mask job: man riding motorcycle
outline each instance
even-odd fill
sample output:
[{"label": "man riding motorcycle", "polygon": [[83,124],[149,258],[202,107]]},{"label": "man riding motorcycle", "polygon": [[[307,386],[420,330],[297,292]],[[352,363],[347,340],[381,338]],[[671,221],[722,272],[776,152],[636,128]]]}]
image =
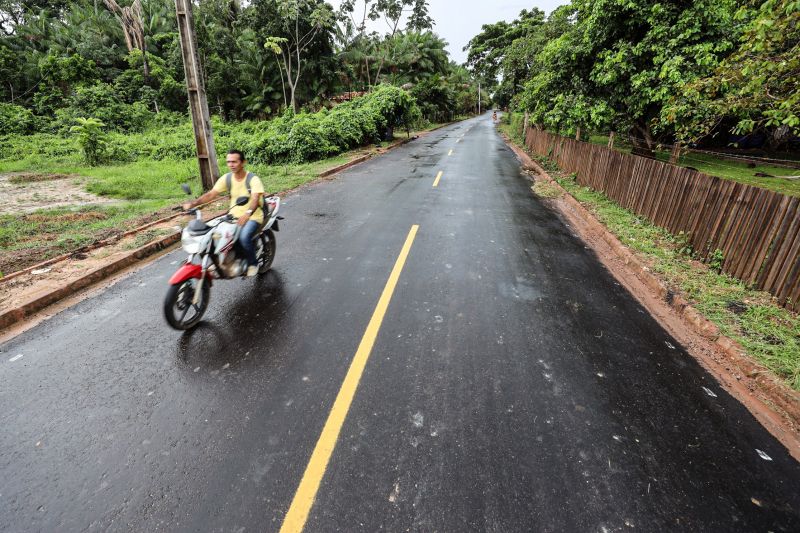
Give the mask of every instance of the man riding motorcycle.
[{"label": "man riding motorcycle", "polygon": [[[245,170],[246,158],[241,150],[229,150],[226,156],[226,163],[230,172],[219,178],[212,189],[193,201],[183,204],[184,210],[209,202],[226,193],[230,195],[231,214],[237,218],[237,224],[242,227],[239,237],[238,242],[245,254],[248,266],[246,276],[255,276],[258,272],[258,262],[253,238],[256,234],[264,220],[264,214],[261,207],[263,203],[264,187],[259,177]],[[250,200],[247,204],[240,206],[236,205],[236,200],[242,196],[249,196]]]}]

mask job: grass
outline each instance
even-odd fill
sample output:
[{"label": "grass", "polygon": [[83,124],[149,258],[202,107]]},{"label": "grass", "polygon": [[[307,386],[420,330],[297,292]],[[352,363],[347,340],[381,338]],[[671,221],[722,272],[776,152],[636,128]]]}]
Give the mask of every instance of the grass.
[{"label": "grass", "polygon": [[561,191],[556,187],[547,182],[539,180],[535,182],[532,188],[534,194],[541,198],[555,198],[561,196]]},{"label": "grass", "polygon": [[164,205],[161,201],[145,200],[110,206],[92,206],[80,208],[56,208],[20,215],[0,215],[0,248],[5,252],[28,250],[35,254],[38,249],[45,248],[53,252],[39,259],[41,260],[93,242],[111,230],[119,227],[126,228],[126,223],[137,217],[153,213]]},{"label": "grass", "polygon": [[172,230],[166,229],[149,229],[135,235],[134,239],[126,244],[124,248],[128,250],[133,250],[141,247],[152,241],[170,234]]},{"label": "grass", "polygon": [[[0,173],[34,168],[40,172],[74,174],[87,177],[86,189],[97,195],[121,200],[119,204],[70,208],[51,208],[21,215],[0,215],[0,248],[3,252],[0,262],[0,271],[7,274],[31,264],[62,254],[106,237],[167,215],[172,207],[179,205],[186,198],[179,185],[187,182],[197,196],[201,191],[196,160],[163,161],[145,161],[97,167],[91,167],[61,162],[38,161],[35,167],[0,161]],[[349,153],[312,163],[274,166],[256,165],[248,168],[261,177],[267,192],[277,192],[293,188],[316,178],[320,172],[348,161],[353,155]],[[221,167],[221,174],[228,170]]]},{"label": "grass", "polygon": [[678,288],[701,313],[718,326],[724,334],[740,343],[750,355],[784,380],[795,390],[800,390],[800,316],[777,305],[770,294],[749,288],[742,282],[725,274],[718,273],[692,258],[683,236],[675,236],[616,204],[602,194],[581,186],[572,177],[561,177],[557,181],[577,199],[589,207],[601,222],[628,247],[646,258],[652,271],[660,275],[671,287]]},{"label": "grass", "polygon": [[[15,177],[12,181],[19,184],[42,180],[45,174],[78,176],[88,192],[121,201],[111,205],[65,208],[49,208],[22,215],[0,215],[0,274],[12,272],[167,215],[186,198],[179,184],[188,183],[196,197],[202,191],[196,159],[141,160],[92,167],[84,164],[78,147],[70,145],[72,141],[45,135],[29,137],[31,145],[29,150],[21,150],[19,138],[11,149],[1,152],[4,145],[0,142],[0,173],[26,173]],[[250,165],[247,169],[260,176],[268,193],[291,189],[313,180],[323,171],[351,160],[364,150],[355,150],[328,159],[302,164],[268,165]],[[406,139],[405,131],[396,131],[395,140]],[[224,161],[220,161],[220,176],[226,172]],[[414,136],[425,130],[410,132]],[[136,243],[143,246],[142,237]]]},{"label": "grass", "polygon": [[[722,333],[740,343],[751,357],[762,364],[794,389],[800,391],[800,316],[778,305],[770,294],[747,287],[744,283],[725,274],[718,273],[692,257],[690,249],[682,235],[675,236],[632,212],[621,207],[601,193],[579,185],[573,176],[560,173],[558,167],[547,159],[531,155],[556,178],[559,184],[589,209],[624,244],[646,260],[652,271],[656,273],[671,287],[680,291],[706,317],[719,327]],[[523,146],[521,137],[511,125],[503,124],[500,128],[519,145]]]},{"label": "grass", "polygon": [[[695,152],[682,153],[677,164],[687,167],[692,167],[706,174],[747,184],[792,196],[800,197],[800,179],[784,179],[780,176],[800,176],[800,169],[791,168],[768,165],[758,165],[751,167],[746,163],[734,161],[710,154]],[[600,135],[591,135],[590,142],[597,144],[607,145],[608,136]],[[622,152],[630,153],[632,147],[615,141],[615,149]],[[656,154],[656,158],[665,162],[669,161],[670,152],[659,150]],[[766,177],[754,176],[757,172],[771,175],[776,177]]]}]

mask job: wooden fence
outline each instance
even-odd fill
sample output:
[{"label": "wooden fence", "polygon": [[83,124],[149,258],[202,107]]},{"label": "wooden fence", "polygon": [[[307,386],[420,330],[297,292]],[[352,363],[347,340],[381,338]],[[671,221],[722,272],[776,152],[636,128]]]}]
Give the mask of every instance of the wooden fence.
[{"label": "wooden fence", "polygon": [[578,182],[603,193],[617,203],[675,234],[685,233],[694,250],[707,262],[719,249],[723,255],[722,270],[756,288],[770,292],[786,307],[797,310],[800,306],[800,199],[744,184],[706,175],[694,170],[643,157],[621,153],[606,147],[559,136],[532,127],[527,129],[525,140],[530,151],[555,161],[562,170],[576,174]]}]

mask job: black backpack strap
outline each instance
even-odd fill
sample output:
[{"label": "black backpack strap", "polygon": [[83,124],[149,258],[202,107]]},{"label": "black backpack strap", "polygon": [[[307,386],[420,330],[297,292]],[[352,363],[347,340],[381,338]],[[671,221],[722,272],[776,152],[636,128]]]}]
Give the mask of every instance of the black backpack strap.
[{"label": "black backpack strap", "polygon": [[228,172],[230,173],[226,173],[224,177],[226,181],[226,185],[228,194],[231,194],[232,180],[232,173]]},{"label": "black backpack strap", "polygon": [[251,188],[251,181],[254,175],[253,176],[252,172],[248,172],[246,176],[245,184],[249,196],[252,195]]}]

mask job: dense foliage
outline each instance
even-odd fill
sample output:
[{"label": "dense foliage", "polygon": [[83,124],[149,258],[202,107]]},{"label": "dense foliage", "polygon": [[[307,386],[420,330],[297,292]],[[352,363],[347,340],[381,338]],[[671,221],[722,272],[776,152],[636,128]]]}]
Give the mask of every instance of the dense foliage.
[{"label": "dense foliage", "polygon": [[770,148],[778,149],[800,133],[800,58],[800,1],[778,0],[739,2],[732,0],[665,1],[637,0],[574,0],[554,11],[545,19],[539,10],[523,11],[518,20],[487,25],[468,43],[469,63],[476,75],[494,84],[495,102],[529,112],[532,121],[562,133],[573,134],[578,130],[628,132],[638,152],[651,154],[657,140],[730,144],[746,135],[768,137]]},{"label": "dense foliage", "polygon": [[[371,142],[379,142],[388,131],[396,127],[408,127],[419,119],[419,109],[409,93],[397,87],[382,85],[367,95],[337,106],[330,110],[324,109],[318,112],[293,114],[290,110],[278,118],[268,121],[224,122],[216,118],[212,122],[216,140],[215,144],[219,157],[223,158],[226,151],[233,148],[243,149],[252,163],[261,164],[306,162],[334,155]],[[43,157],[54,161],[73,160],[76,150],[80,150],[88,164],[93,165],[105,162],[127,162],[139,160],[185,160],[195,156],[194,136],[191,124],[186,117],[181,117],[177,123],[153,124],[146,130],[135,135],[119,133],[106,134],[102,131],[103,123],[95,119],[78,117],[68,136],[41,133],[34,136],[0,136],[0,160],[22,160],[29,156],[34,159]]]},{"label": "dense foliage", "polygon": [[[425,105],[425,118],[439,119],[470,112],[475,106],[476,85],[469,72],[449,61],[445,42],[432,32],[433,22],[427,14],[427,0],[345,0],[338,12],[322,0],[256,0],[246,3],[235,0],[206,0],[193,4],[199,56],[211,113],[227,121],[258,120],[282,116],[285,109],[306,113],[331,106],[331,98],[343,92],[368,91],[383,84],[442,86],[446,98],[436,107]],[[173,0],[101,0],[0,2],[0,134],[55,133],[66,136],[78,118],[94,118],[103,123],[104,132],[141,132],[166,121],[174,114],[186,115],[188,105]],[[384,19],[390,29],[384,34],[366,32],[363,24],[354,24],[353,10],[364,11],[364,21]]]}]

